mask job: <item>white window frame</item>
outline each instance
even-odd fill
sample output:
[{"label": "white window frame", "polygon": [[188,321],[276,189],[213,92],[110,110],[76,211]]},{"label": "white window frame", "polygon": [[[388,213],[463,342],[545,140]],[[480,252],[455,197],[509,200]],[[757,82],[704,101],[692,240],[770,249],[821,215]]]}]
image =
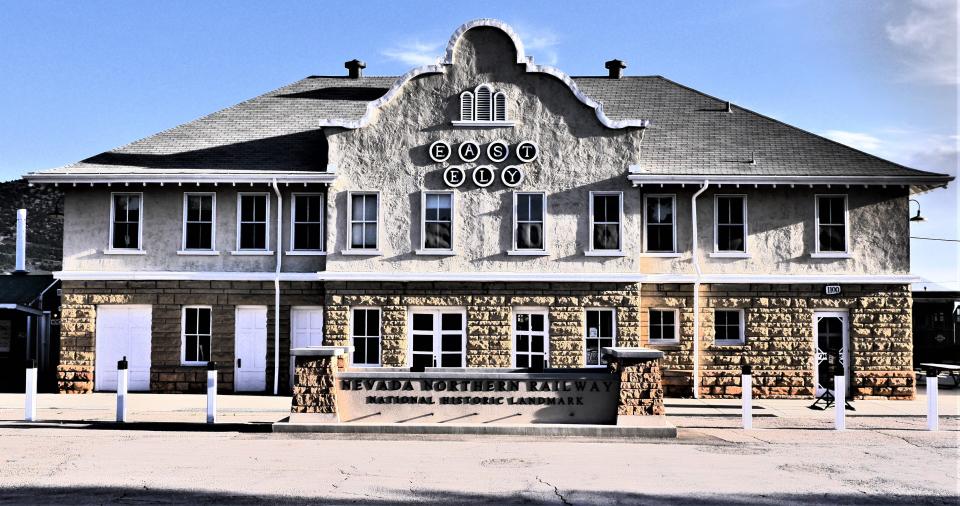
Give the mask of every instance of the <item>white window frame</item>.
[{"label": "white window frame", "polygon": [[[679,310],[675,308],[652,307],[648,308],[647,321],[647,331],[648,333],[647,340],[650,345],[667,344],[678,344],[680,340],[679,336],[681,324],[680,319]],[[651,330],[653,325],[652,320],[652,311],[667,312],[672,312],[674,316],[673,331],[674,335],[672,339],[653,339]],[[659,327],[665,327],[661,323]]]},{"label": "white window frame", "polygon": [[588,345],[587,344],[587,339],[601,339],[599,338],[589,338],[589,329],[587,325],[587,316],[589,311],[596,311],[612,313],[612,346],[617,346],[618,332],[617,309],[608,307],[585,307],[583,314],[584,332],[582,340],[583,348],[583,359],[584,367],[589,368],[604,368],[608,366],[603,362],[602,348],[598,348],[599,359],[602,364],[586,364]]},{"label": "white window frame", "polygon": [[[103,252],[107,254],[144,254],[142,236],[143,238],[144,208],[144,201],[143,192],[110,192],[110,211],[108,237],[108,246]],[[113,243],[115,214],[115,197],[123,195],[137,195],[139,199],[139,207],[137,248],[115,248]]]},{"label": "white window frame", "polygon": [[[186,314],[188,309],[206,309],[210,311],[210,317],[209,322],[210,326],[209,330],[210,342],[209,342],[211,361],[213,353],[213,307],[210,305],[186,305],[181,307],[181,338],[180,365],[185,366],[206,366],[209,361],[186,361]],[[199,336],[204,334],[196,334]]]},{"label": "white window frame", "polygon": [[[216,192],[183,192],[182,220],[182,235],[181,248],[177,253],[180,255],[218,255],[216,239],[217,219],[217,196]],[[189,249],[186,247],[187,235],[187,226],[188,200],[189,196],[212,196],[211,209],[211,247],[208,249]]]},{"label": "white window frame", "polygon": [[[547,248],[547,196],[546,192],[538,191],[513,191],[512,218],[512,238],[511,247],[507,252],[508,255],[526,256],[543,256],[548,255]],[[530,248],[519,248],[517,244],[517,230],[519,225],[518,214],[518,199],[521,194],[526,195],[541,195],[542,199],[542,232],[542,248],[538,249]]]},{"label": "white window frame", "polygon": [[[350,347],[349,362],[351,367],[359,368],[382,367],[383,341],[383,311],[381,307],[377,306],[351,306],[349,316],[349,331],[348,342]],[[355,363],[355,348],[353,344],[355,325],[355,310],[377,310],[378,314],[377,338],[379,352],[377,358],[377,363],[373,364],[359,363]],[[361,336],[369,340],[372,336]]]},{"label": "white window frame", "polygon": [[[495,91],[492,96],[491,103],[491,120],[495,122],[505,122],[509,120],[509,114],[506,94],[502,91]],[[497,119],[498,105],[498,101],[502,101],[503,115],[502,119]]]},{"label": "white window frame", "polygon": [[466,308],[462,306],[410,306],[407,311],[407,350],[406,367],[413,368],[413,336],[414,332],[412,317],[414,313],[430,313],[434,316],[433,349],[434,367],[442,367],[442,314],[461,314],[462,327],[461,358],[462,367],[467,367],[467,359],[468,325]]},{"label": "white window frame", "polygon": [[[444,190],[442,191],[421,191],[420,222],[420,247],[414,252],[418,255],[454,255],[456,250],[455,246],[456,230],[456,199],[455,192]],[[438,248],[428,248],[425,243],[426,242],[427,206],[427,199],[429,195],[450,195],[450,201],[451,210],[450,221],[450,249]]]},{"label": "white window frame", "polygon": [[[236,222],[236,249],[231,253],[236,255],[253,254],[271,254],[274,252],[270,248],[271,197],[270,193],[266,192],[237,192]],[[242,210],[242,198],[245,196],[262,196],[266,198],[265,212],[266,212],[264,221],[265,227],[265,235],[264,248],[241,248]],[[252,223],[260,223],[258,222],[249,222]]]},{"label": "white window frame", "polygon": [[[518,353],[517,348],[518,341],[516,319],[518,314],[541,315],[544,317],[544,329],[542,333],[544,338],[544,349],[543,353],[544,361],[544,369],[550,368],[550,328],[549,309],[544,307],[514,307],[511,312],[511,337],[512,341],[511,368],[517,368],[517,357]],[[540,353],[529,351],[522,353],[528,356],[537,355]],[[538,334],[531,330],[525,332],[528,334]]]},{"label": "white window frame", "polygon": [[[818,258],[850,258],[850,231],[849,208],[848,194],[815,194],[814,211],[814,236],[815,252],[811,254],[811,257]],[[821,251],[819,237],[820,233],[819,200],[823,197],[834,198],[839,197],[843,197],[844,209],[844,242],[845,247],[844,251]]]},{"label": "white window frame", "polygon": [[[460,122],[464,123],[469,122],[474,122],[476,118],[475,101],[475,97],[473,91],[465,91],[460,94]],[[464,111],[469,112],[469,117],[464,117]],[[464,104],[465,99],[469,98],[469,105]]]},{"label": "white window frame", "polygon": [[[676,194],[644,194],[642,214],[643,215],[642,226],[642,235],[644,256],[649,256],[653,257],[657,256],[670,257],[679,256],[677,245],[677,201]],[[672,251],[650,251],[648,245],[648,215],[647,217],[648,201],[651,198],[670,198],[672,205],[671,215],[672,221]]]},{"label": "white window frame", "polygon": [[[381,234],[382,230],[382,200],[380,191],[347,191],[347,224],[345,232],[345,247],[340,253],[344,255],[381,255],[380,247],[382,240]],[[354,222],[352,210],[353,208],[352,202],[354,197],[361,195],[375,195],[377,204],[376,235],[376,248],[352,248],[352,226]]]},{"label": "white window frame", "polygon": [[[509,105],[506,95],[503,91],[495,89],[490,83],[482,83],[472,90],[462,92],[459,96],[459,120],[452,121],[451,124],[456,127],[513,127],[517,122],[510,120]],[[489,119],[480,119],[479,114],[478,98],[479,92],[482,88],[486,88],[489,92],[490,96],[489,107]],[[496,120],[496,102],[498,96],[503,97],[504,107],[504,120]],[[465,119],[463,115],[464,107],[464,98],[470,96],[470,109],[472,116],[470,119]]]},{"label": "white window frame", "polygon": [[[589,223],[587,242],[588,241],[587,247],[584,253],[587,256],[624,256],[624,243],[625,239],[624,234],[624,191],[589,191],[588,215]],[[596,196],[610,196],[615,194],[619,199],[619,216],[618,233],[619,249],[594,249],[593,236],[594,238],[594,201]]]},{"label": "white window frame", "polygon": [[[289,248],[286,254],[293,256],[299,255],[304,256],[317,255],[321,256],[326,254],[326,218],[327,214],[326,203],[326,194],[322,192],[293,192],[290,197],[291,201],[290,224],[290,231]],[[306,249],[295,249],[296,213],[296,204],[297,198],[302,196],[309,197],[317,196],[321,197],[320,246],[320,250]],[[379,218],[379,208],[378,210],[378,220]],[[378,208],[379,206],[379,197],[378,199]],[[348,205],[350,205],[349,198]]]},{"label": "white window frame", "polygon": [[[709,256],[714,257],[744,258],[749,257],[748,234],[748,203],[747,205],[748,198],[746,194],[714,194],[714,244],[713,253]],[[720,198],[728,198],[731,197],[742,198],[743,230],[744,241],[743,244],[743,251],[731,250],[719,250],[719,202]]]},{"label": "white window frame", "polygon": [[[718,345],[740,345],[745,344],[745,310],[741,308],[714,308],[714,335],[715,337],[714,342]],[[738,339],[716,339],[716,313],[725,311],[730,312],[735,312],[739,314],[739,320]]]}]

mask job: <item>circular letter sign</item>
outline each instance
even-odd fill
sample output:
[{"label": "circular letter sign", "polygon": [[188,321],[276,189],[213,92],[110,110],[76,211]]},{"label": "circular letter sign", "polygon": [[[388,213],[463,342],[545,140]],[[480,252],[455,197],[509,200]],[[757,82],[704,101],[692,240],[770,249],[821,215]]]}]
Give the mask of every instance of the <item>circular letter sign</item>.
[{"label": "circular letter sign", "polygon": [[501,172],[501,180],[503,184],[511,188],[519,186],[524,181],[525,175],[521,168],[517,166],[511,165],[504,168]]},{"label": "circular letter sign", "polygon": [[429,147],[429,156],[434,162],[441,163],[447,160],[450,156],[452,151],[449,144],[444,141],[439,140],[432,143]]},{"label": "circular letter sign", "polygon": [[478,159],[480,155],[480,147],[476,142],[470,141],[466,141],[461,143],[458,149],[459,156],[463,162],[472,162]]},{"label": "circular letter sign", "polygon": [[448,166],[443,173],[443,179],[447,186],[455,188],[461,186],[466,179],[466,175],[464,170],[457,166]]},{"label": "circular letter sign", "polygon": [[496,176],[494,167],[483,165],[475,168],[472,174],[472,179],[477,186],[483,188],[490,186],[495,181]]},{"label": "circular letter sign", "polygon": [[539,154],[539,150],[537,144],[531,141],[524,141],[517,145],[516,150],[517,157],[524,162],[530,162],[536,160]]},{"label": "circular letter sign", "polygon": [[504,161],[509,156],[509,147],[504,141],[494,141],[489,144],[487,148],[487,155],[490,161],[497,163]]}]

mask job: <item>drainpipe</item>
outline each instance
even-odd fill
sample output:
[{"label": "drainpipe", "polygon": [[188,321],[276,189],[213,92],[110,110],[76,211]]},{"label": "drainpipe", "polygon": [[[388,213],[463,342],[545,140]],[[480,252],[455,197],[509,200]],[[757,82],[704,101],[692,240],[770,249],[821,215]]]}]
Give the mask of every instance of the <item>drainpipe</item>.
[{"label": "drainpipe", "polygon": [[693,391],[695,400],[699,398],[699,361],[699,321],[700,317],[699,312],[700,307],[699,300],[699,292],[702,274],[698,257],[698,237],[697,214],[697,198],[709,187],[709,180],[704,180],[701,187],[692,197],[692,261],[696,275],[693,292],[694,330],[693,353]]},{"label": "drainpipe", "polygon": [[275,246],[276,252],[276,259],[274,283],[275,295],[274,342],[274,365],[273,394],[278,396],[279,390],[279,377],[280,367],[279,363],[280,353],[280,277],[282,258],[282,217],[283,209],[282,196],[275,178],[272,181],[272,186],[277,198],[277,209],[276,242]]}]

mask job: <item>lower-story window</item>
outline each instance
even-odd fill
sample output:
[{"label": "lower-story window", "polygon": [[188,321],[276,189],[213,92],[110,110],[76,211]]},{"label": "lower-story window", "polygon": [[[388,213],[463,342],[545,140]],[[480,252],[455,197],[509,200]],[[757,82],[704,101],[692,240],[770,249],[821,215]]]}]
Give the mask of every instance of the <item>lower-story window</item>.
[{"label": "lower-story window", "polygon": [[614,346],[615,340],[616,324],[615,311],[612,309],[588,309],[586,313],[585,364],[588,367],[597,367],[605,365],[606,363],[602,356],[602,348]]},{"label": "lower-story window", "polygon": [[540,370],[548,366],[549,340],[547,328],[547,310],[515,310],[514,315],[514,359],[515,367]]},{"label": "lower-story window", "polygon": [[210,361],[212,325],[212,308],[208,306],[185,306],[182,311],[182,340],[181,361],[182,365],[205,365]]},{"label": "lower-story window", "polygon": [[380,342],[381,338],[380,331],[380,308],[354,308],[353,313],[351,332],[352,344],[354,348],[352,355],[352,365],[365,366],[375,366],[380,365]]},{"label": "lower-story window", "polygon": [[421,371],[429,367],[465,367],[466,327],[466,318],[465,311],[458,309],[418,309],[410,311],[410,363],[412,371]]},{"label": "lower-story window", "polygon": [[677,310],[673,309],[649,309],[649,343],[678,342],[677,323]]},{"label": "lower-story window", "polygon": [[714,314],[715,340],[716,344],[742,344],[744,341],[744,325],[743,310],[739,309],[717,309]]}]

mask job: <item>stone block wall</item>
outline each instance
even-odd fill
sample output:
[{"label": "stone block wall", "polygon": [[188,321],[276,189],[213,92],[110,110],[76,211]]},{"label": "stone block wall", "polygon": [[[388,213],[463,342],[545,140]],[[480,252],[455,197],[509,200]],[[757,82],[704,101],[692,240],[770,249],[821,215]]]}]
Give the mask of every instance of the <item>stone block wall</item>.
[{"label": "stone block wall", "polygon": [[664,393],[661,372],[661,359],[617,359],[610,362],[609,368],[612,373],[619,375],[620,385],[618,408],[618,415],[661,415],[665,414],[663,401]]},{"label": "stone block wall", "polygon": [[325,345],[350,345],[350,308],[360,306],[380,306],[382,313],[381,365],[389,367],[405,367],[407,362],[407,313],[410,307],[463,307],[467,314],[467,367],[510,367],[512,351],[511,313],[513,307],[544,307],[549,309],[550,363],[552,367],[582,367],[584,363],[585,309],[592,307],[616,308],[618,344],[633,347],[639,340],[639,284],[596,283],[445,283],[327,282],[325,325]]},{"label": "stone block wall", "polygon": [[[262,305],[267,307],[267,391],[272,390],[274,366],[274,282],[246,281],[63,281],[60,364],[58,368],[59,388],[61,392],[91,392],[94,387],[96,308],[102,304],[151,304],[151,392],[205,392],[206,371],[204,366],[184,366],[180,364],[181,336],[181,310],[184,305],[212,305],[211,359],[219,364],[218,390],[225,393],[233,391],[235,348],[234,329],[236,305]],[[289,359],[289,307],[296,305],[318,305],[323,299],[323,284],[318,282],[282,282],[281,286],[280,391],[288,391]]]},{"label": "stone block wall", "polygon": [[343,364],[344,357],[326,356],[301,356],[295,357],[295,376],[292,397],[292,413],[326,413],[333,414],[337,413],[335,386],[335,373]]}]

